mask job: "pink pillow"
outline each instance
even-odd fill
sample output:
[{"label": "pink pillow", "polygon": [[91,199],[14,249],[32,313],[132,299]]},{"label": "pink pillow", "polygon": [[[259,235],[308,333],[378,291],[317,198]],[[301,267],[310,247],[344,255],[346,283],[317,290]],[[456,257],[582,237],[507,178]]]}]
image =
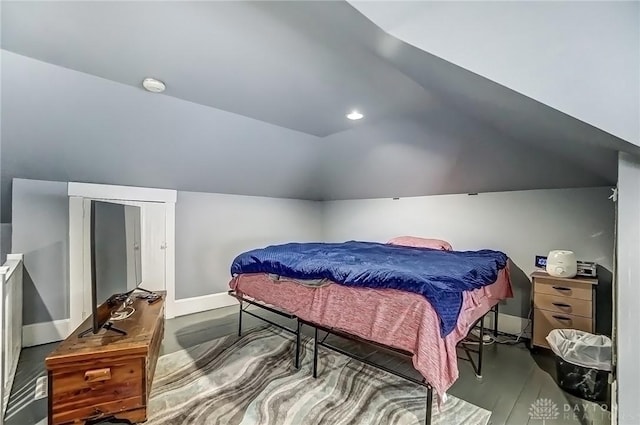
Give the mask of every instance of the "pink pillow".
[{"label": "pink pillow", "polygon": [[431,239],[409,236],[402,236],[391,239],[387,242],[388,244],[404,246],[413,247],[418,247],[427,248],[450,251],[453,249],[450,243],[446,241],[437,239]]}]

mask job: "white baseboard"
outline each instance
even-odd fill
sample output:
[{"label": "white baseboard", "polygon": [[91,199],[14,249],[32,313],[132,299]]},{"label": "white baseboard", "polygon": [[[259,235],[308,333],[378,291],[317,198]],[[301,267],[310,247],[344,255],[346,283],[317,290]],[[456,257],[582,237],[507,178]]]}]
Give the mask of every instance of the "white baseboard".
[{"label": "white baseboard", "polygon": [[70,319],[63,319],[55,321],[24,325],[22,329],[22,347],[28,347],[60,341],[66,338],[69,334],[69,327]]},{"label": "white baseboard", "polygon": [[224,307],[235,305],[239,302],[236,299],[228,295],[226,291],[222,293],[219,293],[196,297],[175,300],[174,305],[174,312],[176,317]]},{"label": "white baseboard", "polygon": [[[498,314],[498,330],[503,333],[518,336],[524,329],[525,331],[521,337],[527,338],[531,338],[531,330],[528,326],[529,322],[528,318],[523,318],[516,316],[500,313]],[[485,326],[493,330],[493,314],[488,314],[485,322]]]}]

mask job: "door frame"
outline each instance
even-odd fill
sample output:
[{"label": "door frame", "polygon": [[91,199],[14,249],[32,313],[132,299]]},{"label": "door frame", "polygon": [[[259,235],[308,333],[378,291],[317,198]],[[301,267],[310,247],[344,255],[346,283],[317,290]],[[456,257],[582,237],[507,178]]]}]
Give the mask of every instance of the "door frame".
[{"label": "door frame", "polygon": [[97,199],[113,201],[146,202],[164,203],[166,211],[165,226],[165,288],[166,292],[165,313],[167,318],[175,317],[175,204],[177,200],[177,190],[96,184],[75,182],[68,182],[69,208],[69,278],[70,282],[69,293],[69,310],[70,316],[69,333],[76,329],[83,321],[85,281],[84,270],[85,258],[84,239],[84,199]]}]

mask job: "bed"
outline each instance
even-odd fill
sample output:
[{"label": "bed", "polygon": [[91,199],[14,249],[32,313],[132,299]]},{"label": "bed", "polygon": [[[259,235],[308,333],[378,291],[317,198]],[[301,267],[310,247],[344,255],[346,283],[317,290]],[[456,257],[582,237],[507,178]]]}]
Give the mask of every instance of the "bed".
[{"label": "bed", "polygon": [[[309,244],[285,244],[266,252],[262,250],[250,251],[239,256],[232,267],[231,294],[241,301],[240,313],[250,313],[242,309],[242,303],[246,302],[270,309],[297,320],[296,329],[289,329],[300,338],[300,325],[305,324],[315,327],[313,374],[317,374],[317,344],[329,347],[318,335],[319,330],[345,337],[365,340],[411,356],[414,368],[425,378],[417,383],[427,387],[427,424],[430,419],[432,389],[442,398],[458,377],[458,345],[478,322],[484,328],[484,316],[492,310],[495,314],[494,322],[497,326],[497,304],[512,295],[507,261],[493,264],[493,256],[477,258],[472,254],[472,265],[465,265],[463,275],[477,281],[472,288],[460,292],[459,309],[454,321],[440,308],[438,299],[456,298],[444,292],[450,287],[439,285],[456,273],[438,263],[437,273],[429,270],[430,276],[435,275],[433,288],[426,290],[419,285],[412,285],[412,291],[405,290],[405,282],[415,280],[416,271],[415,264],[405,271],[403,263],[394,263],[396,257],[409,256],[437,263],[444,257],[445,265],[453,263],[456,267],[468,259],[464,255],[439,253],[434,250],[410,247],[389,250],[386,246],[363,245],[359,242],[351,241],[344,244],[314,244],[312,250],[301,256],[299,249],[306,250]],[[348,256],[341,255],[335,261],[333,273],[328,273],[316,262],[319,257],[325,258],[344,248],[348,244]],[[363,274],[372,269],[382,269],[383,276],[376,275],[372,284],[363,284]],[[481,339],[475,352],[479,355],[476,364],[470,357],[477,375],[481,376],[482,344]],[[381,252],[383,256],[370,258],[360,252],[361,247]],[[278,261],[283,251],[294,260]],[[378,282],[385,279],[392,282],[382,285]],[[305,268],[312,273],[297,273]],[[296,353],[295,366],[299,367]],[[449,308],[457,303],[449,302]]]}]

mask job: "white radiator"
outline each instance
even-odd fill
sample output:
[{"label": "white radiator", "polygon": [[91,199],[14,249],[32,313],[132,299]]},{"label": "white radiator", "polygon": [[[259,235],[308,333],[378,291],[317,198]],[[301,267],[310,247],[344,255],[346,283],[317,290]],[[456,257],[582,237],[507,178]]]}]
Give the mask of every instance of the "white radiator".
[{"label": "white radiator", "polygon": [[6,263],[0,269],[0,309],[0,328],[2,332],[0,370],[0,391],[1,409],[0,424],[2,424],[15,374],[22,344],[23,267],[22,254],[8,254]]}]

